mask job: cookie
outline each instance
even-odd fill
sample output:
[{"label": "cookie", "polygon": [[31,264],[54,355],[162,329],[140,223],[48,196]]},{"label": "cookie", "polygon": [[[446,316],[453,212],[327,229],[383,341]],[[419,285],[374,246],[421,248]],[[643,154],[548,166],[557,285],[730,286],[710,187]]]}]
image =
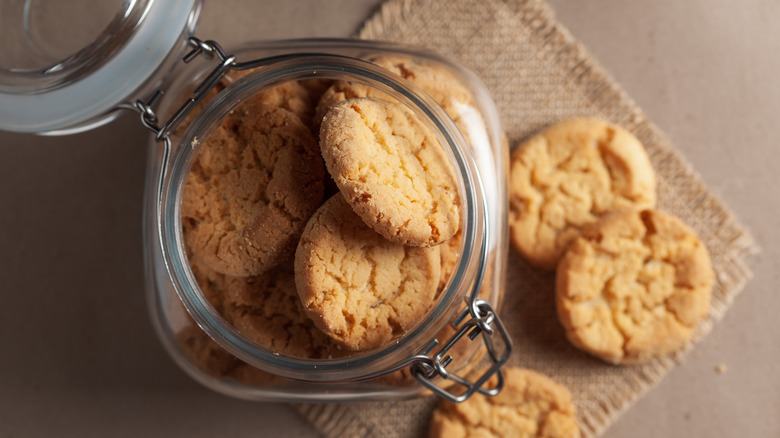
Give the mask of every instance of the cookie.
[{"label": "cookie", "polygon": [[708,314],[713,277],[708,251],[692,230],[678,219],[660,211],[648,209],[640,211],[626,211],[609,216],[586,230],[574,242],[559,265],[556,281],[556,299],[558,316],[572,344],[606,361],[617,364],[641,363],[677,350],[686,343],[698,322]]},{"label": "cookie", "polygon": [[224,317],[238,331],[257,344],[270,350],[274,353],[303,358],[317,359],[343,356],[344,353],[333,340],[315,327],[313,323],[306,315],[298,297],[292,265],[282,265],[259,276],[227,279],[224,292]]},{"label": "cookie", "polygon": [[332,107],[323,120],[320,135],[320,148],[328,170],[342,194],[358,215],[371,227],[390,241],[400,244],[418,246],[436,245],[452,237],[458,230],[460,217],[459,196],[449,161],[442,147],[433,135],[412,112],[400,105],[379,99],[360,98],[346,100]]},{"label": "cookie", "polygon": [[308,218],[322,202],[324,169],[316,144],[308,128],[292,113],[272,106],[258,104],[240,106],[218,126],[203,143],[194,161],[183,190],[181,207],[184,241],[189,251],[210,268],[221,273],[236,276],[258,275],[291,256]]},{"label": "cookie", "polygon": [[389,242],[366,225],[354,212],[342,195],[338,194],[327,201],[311,218],[305,229],[295,254],[295,276],[297,291],[306,312],[317,327],[349,350],[368,350],[385,345],[417,324],[430,308],[439,280],[441,264],[438,247],[425,248],[405,246]]},{"label": "cookie", "polygon": [[531,438],[535,437],[554,438],[577,438],[581,435],[575,419],[576,412],[570,393],[566,388],[540,373],[516,367],[504,367],[504,386],[501,392],[493,397],[487,397],[478,393],[458,405],[441,400],[433,414],[429,434],[431,438],[452,438],[477,436]]},{"label": "cookie", "polygon": [[617,126],[596,119],[573,119],[559,123],[532,137],[513,151],[510,159],[509,208],[510,240],[518,251],[532,264],[540,268],[554,269],[568,246],[579,234],[584,227],[595,222],[608,213],[628,208],[644,208],[654,206],[656,201],[656,186],[653,168],[641,143],[629,132]]}]

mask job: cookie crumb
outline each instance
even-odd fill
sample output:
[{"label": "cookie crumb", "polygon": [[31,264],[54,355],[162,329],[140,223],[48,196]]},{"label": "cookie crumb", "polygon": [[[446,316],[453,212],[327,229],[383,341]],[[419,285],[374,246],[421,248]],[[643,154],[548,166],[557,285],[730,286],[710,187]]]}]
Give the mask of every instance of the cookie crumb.
[{"label": "cookie crumb", "polygon": [[728,370],[726,365],[724,364],[719,364],[715,367],[715,371],[720,375],[725,374],[727,371]]}]

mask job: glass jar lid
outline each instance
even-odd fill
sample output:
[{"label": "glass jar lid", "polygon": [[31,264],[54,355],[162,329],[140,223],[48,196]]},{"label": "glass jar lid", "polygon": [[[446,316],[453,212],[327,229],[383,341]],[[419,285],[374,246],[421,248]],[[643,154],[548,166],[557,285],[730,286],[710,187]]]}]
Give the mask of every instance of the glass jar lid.
[{"label": "glass jar lid", "polygon": [[52,2],[40,0],[0,0],[0,130],[36,133],[73,132],[91,128],[110,120],[109,114],[120,104],[139,94],[162,67],[178,45],[184,32],[194,28],[201,2],[197,0],[171,0],[164,2],[152,0],[118,0],[103,2],[76,0]]}]

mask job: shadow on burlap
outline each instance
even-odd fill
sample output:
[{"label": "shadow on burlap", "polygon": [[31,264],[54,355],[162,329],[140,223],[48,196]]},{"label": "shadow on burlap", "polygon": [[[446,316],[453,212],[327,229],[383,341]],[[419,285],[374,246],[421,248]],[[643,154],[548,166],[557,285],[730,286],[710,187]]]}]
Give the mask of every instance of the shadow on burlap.
[{"label": "shadow on burlap", "polygon": [[[361,38],[402,42],[431,48],[471,69],[483,80],[494,98],[511,146],[552,123],[573,116],[593,116],[607,119],[633,132],[646,147],[657,174],[659,208],[678,216],[696,231],[709,250],[717,277],[714,286],[710,317],[698,327],[691,345],[703,337],[722,316],[752,275],[745,259],[757,249],[749,234],[724,205],[702,184],[696,173],[675,148],[586,51],[556,20],[548,6],[540,0],[390,0],[367,22],[359,34]],[[675,366],[682,362],[686,350],[641,366],[619,367],[606,364],[571,347],[556,317],[554,298],[554,274],[535,270],[510,249],[505,302],[502,311],[515,343],[512,363],[543,372],[571,389],[578,411],[579,421],[584,437],[597,436]],[[301,404],[294,406],[325,437],[417,437],[426,435],[430,415],[437,401],[433,396],[409,401],[329,404]]]}]

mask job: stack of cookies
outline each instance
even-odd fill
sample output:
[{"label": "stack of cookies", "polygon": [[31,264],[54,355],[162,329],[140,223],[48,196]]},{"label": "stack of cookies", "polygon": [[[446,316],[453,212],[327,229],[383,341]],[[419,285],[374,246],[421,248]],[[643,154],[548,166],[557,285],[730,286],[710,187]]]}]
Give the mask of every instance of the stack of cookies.
[{"label": "stack of cookies", "polygon": [[[460,194],[446,153],[436,138],[411,110],[369,86],[345,81],[305,80],[284,83],[265,90],[233,110],[201,143],[183,190],[181,205],[183,239],[194,276],[214,309],[241,334],[274,354],[313,359],[344,357],[385,346],[421,322],[447,283],[457,261],[460,244]],[[407,59],[379,57],[371,61],[414,82],[454,115],[456,106],[474,106],[468,91],[448,72]],[[270,384],[277,380],[233,358],[196,328],[180,331],[179,338],[195,365],[218,378],[228,376],[257,384]],[[218,89],[241,77],[243,73],[226,78]]]},{"label": "stack of cookies", "polygon": [[559,319],[573,345],[608,362],[616,364],[638,364],[679,349],[688,341],[697,323],[708,314],[713,275],[707,250],[692,230],[678,219],[655,208],[656,194],[654,171],[643,146],[631,133],[617,126],[595,119],[571,119],[552,126],[518,146],[512,153],[510,176],[510,215],[511,243],[530,263],[542,269],[556,269],[556,300]]},{"label": "stack of cookies", "polygon": [[[517,146],[512,153],[510,167],[510,240],[515,248],[530,264],[543,270],[557,270],[555,294],[559,319],[573,345],[612,364],[637,364],[674,351],[683,346],[699,321],[707,315],[713,276],[707,251],[693,231],[678,219],[656,209],[656,189],[653,168],[641,143],[624,129],[600,120],[579,118],[564,121],[550,127]],[[575,438],[580,436],[569,391],[541,374],[519,368],[504,369],[506,383],[501,393],[491,399],[478,394],[459,405],[441,402],[434,413],[430,429],[430,437],[498,436]]]}]

